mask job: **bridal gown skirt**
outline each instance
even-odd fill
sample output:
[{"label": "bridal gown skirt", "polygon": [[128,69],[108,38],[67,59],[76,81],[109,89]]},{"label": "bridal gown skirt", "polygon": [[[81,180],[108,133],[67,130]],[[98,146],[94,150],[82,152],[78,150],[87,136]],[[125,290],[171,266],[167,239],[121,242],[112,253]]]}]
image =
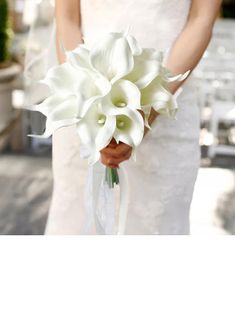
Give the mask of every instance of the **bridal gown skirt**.
[{"label": "bridal gown skirt", "polygon": [[[189,234],[189,211],[200,160],[199,139],[199,109],[196,103],[196,97],[194,81],[191,77],[183,86],[183,90],[178,98],[179,108],[176,121],[160,115],[156,120],[136,152],[137,162],[130,160],[123,163],[128,175],[130,190],[128,214],[125,234]],[[162,0],[129,0],[125,1],[103,0],[82,0],[81,4],[82,28],[85,40],[91,41],[103,33],[113,30],[120,31],[130,24],[132,33],[143,47],[153,47],[161,49],[166,49],[170,47],[182,29],[186,21],[190,5],[190,0],[174,0],[170,1]],[[53,162],[54,188],[46,230],[46,234],[79,235],[84,224],[86,213],[84,196],[88,168],[86,160],[81,159],[79,140],[75,126],[61,128],[53,134]],[[127,4],[129,9],[125,10]]]}]

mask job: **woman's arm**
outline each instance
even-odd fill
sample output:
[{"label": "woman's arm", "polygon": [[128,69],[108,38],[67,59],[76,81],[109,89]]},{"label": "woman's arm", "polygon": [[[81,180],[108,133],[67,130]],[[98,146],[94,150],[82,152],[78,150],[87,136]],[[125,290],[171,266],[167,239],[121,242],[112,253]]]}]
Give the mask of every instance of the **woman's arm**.
[{"label": "woman's arm", "polygon": [[82,42],[80,26],[80,0],[56,0],[55,5],[56,30],[56,41],[57,55],[60,63],[65,62],[65,57],[61,49],[60,45],[61,41],[66,49],[71,50],[75,48],[78,44]]},{"label": "woman's arm", "polygon": [[[189,70],[193,70],[196,66],[200,60],[210,41],[212,34],[213,26],[216,19],[218,15],[222,0],[192,0],[192,3],[187,23],[184,29],[174,44],[170,53],[167,61],[166,66],[173,74],[183,73]],[[173,94],[182,84],[182,82],[177,82],[172,84],[170,88]]]},{"label": "woman's arm", "polygon": [[[214,23],[219,11],[222,0],[192,0],[192,3],[189,15],[188,20],[183,30],[175,42],[171,50],[165,66],[174,74],[184,73],[189,70],[193,70],[201,58],[211,38]],[[121,144],[114,147],[112,145],[105,148],[101,153],[101,159],[104,164],[113,167],[117,166],[123,161],[129,159],[131,153],[130,151],[131,147],[125,144]],[[182,85],[182,81],[170,84],[169,88],[172,93],[175,93],[178,88]],[[159,114],[152,109],[149,120],[150,126]]]},{"label": "woman's arm", "polygon": [[[180,35],[177,39],[170,52],[168,59],[166,63],[166,67],[174,74],[178,74],[187,72],[189,70],[193,70],[196,66],[200,60],[210,41],[212,34],[213,26],[216,19],[218,15],[222,0],[212,0],[208,1],[202,0],[192,0],[192,3],[189,15],[188,20],[184,29]],[[183,83],[178,81],[170,84],[169,87],[170,91],[174,94],[176,91]],[[150,118],[150,126],[156,118],[158,114],[153,109]]]}]

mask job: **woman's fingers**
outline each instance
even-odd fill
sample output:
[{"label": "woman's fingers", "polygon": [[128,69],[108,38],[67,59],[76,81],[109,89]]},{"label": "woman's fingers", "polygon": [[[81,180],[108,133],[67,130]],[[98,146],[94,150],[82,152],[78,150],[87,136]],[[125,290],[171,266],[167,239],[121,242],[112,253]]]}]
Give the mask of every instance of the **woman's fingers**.
[{"label": "woman's fingers", "polygon": [[113,157],[108,155],[101,152],[101,162],[105,165],[111,167],[118,167],[120,163],[124,161],[129,159],[131,155],[132,151],[132,149],[129,149],[126,153],[118,158]]},{"label": "woman's fingers", "polygon": [[101,155],[101,160],[102,164],[111,168],[119,168],[119,162],[114,162],[116,161],[109,158],[104,155]]},{"label": "woman's fingers", "polygon": [[101,154],[102,153],[115,158],[120,158],[121,156],[125,156],[125,154],[132,150],[132,147],[124,143],[120,143],[115,146],[117,147],[111,147],[107,146],[107,147],[101,150]]},{"label": "woman's fingers", "polygon": [[109,145],[100,151],[101,155],[101,162],[105,165],[112,168],[118,168],[120,163],[130,158],[132,151],[132,147],[126,144],[121,142],[117,144],[114,138],[112,140]]}]

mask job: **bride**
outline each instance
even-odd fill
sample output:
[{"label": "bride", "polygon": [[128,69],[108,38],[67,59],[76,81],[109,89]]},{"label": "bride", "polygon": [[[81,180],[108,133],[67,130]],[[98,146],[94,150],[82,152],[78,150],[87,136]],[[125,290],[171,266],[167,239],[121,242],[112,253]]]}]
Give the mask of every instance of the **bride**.
[{"label": "bride", "polygon": [[[196,102],[196,97],[193,74],[183,84],[179,82],[170,85],[170,91],[175,94],[182,84],[182,90],[178,97],[179,110],[175,121],[161,116],[152,110],[150,118],[151,131],[146,132],[143,142],[137,150],[137,158],[136,162],[129,160],[132,153],[132,148],[124,143],[117,144],[113,142],[101,151],[101,164],[111,167],[117,167],[121,164],[127,170],[129,182],[129,203],[125,234],[190,234],[189,211],[195,182],[200,161],[199,138],[199,109]],[[66,48],[70,51],[85,39],[86,43],[91,43],[104,34],[111,31],[119,32],[125,30],[130,26],[130,32],[138,41],[142,47],[150,47],[167,52],[165,59],[165,64],[172,73],[178,74],[194,69],[202,56],[210,40],[214,23],[219,11],[221,0],[118,0],[55,0],[56,39],[57,56],[60,64],[66,60],[59,44],[61,40]],[[84,200],[88,167],[86,161],[80,157],[80,146],[78,137],[74,126],[60,128],[53,135],[53,166],[54,182],[53,195],[46,230],[46,234],[74,235],[82,233],[86,216],[86,200]],[[86,234],[94,234],[94,230]]]}]

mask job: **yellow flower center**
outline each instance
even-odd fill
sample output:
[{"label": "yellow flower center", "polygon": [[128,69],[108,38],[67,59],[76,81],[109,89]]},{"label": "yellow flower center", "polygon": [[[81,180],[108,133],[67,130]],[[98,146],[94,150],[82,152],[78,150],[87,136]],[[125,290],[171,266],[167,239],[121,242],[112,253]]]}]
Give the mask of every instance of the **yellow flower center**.
[{"label": "yellow flower center", "polygon": [[118,129],[119,128],[123,128],[125,124],[124,121],[118,121],[117,124]]},{"label": "yellow flower center", "polygon": [[104,124],[106,120],[106,119],[105,115],[100,115],[98,118],[97,124],[98,123],[100,125],[104,125]]},{"label": "yellow flower center", "polygon": [[129,130],[131,127],[132,123],[130,118],[125,115],[118,115],[116,118],[116,127],[121,130],[124,131]]},{"label": "yellow flower center", "polygon": [[128,105],[124,102],[120,101],[118,103],[117,101],[115,105],[118,107],[124,107]]}]

